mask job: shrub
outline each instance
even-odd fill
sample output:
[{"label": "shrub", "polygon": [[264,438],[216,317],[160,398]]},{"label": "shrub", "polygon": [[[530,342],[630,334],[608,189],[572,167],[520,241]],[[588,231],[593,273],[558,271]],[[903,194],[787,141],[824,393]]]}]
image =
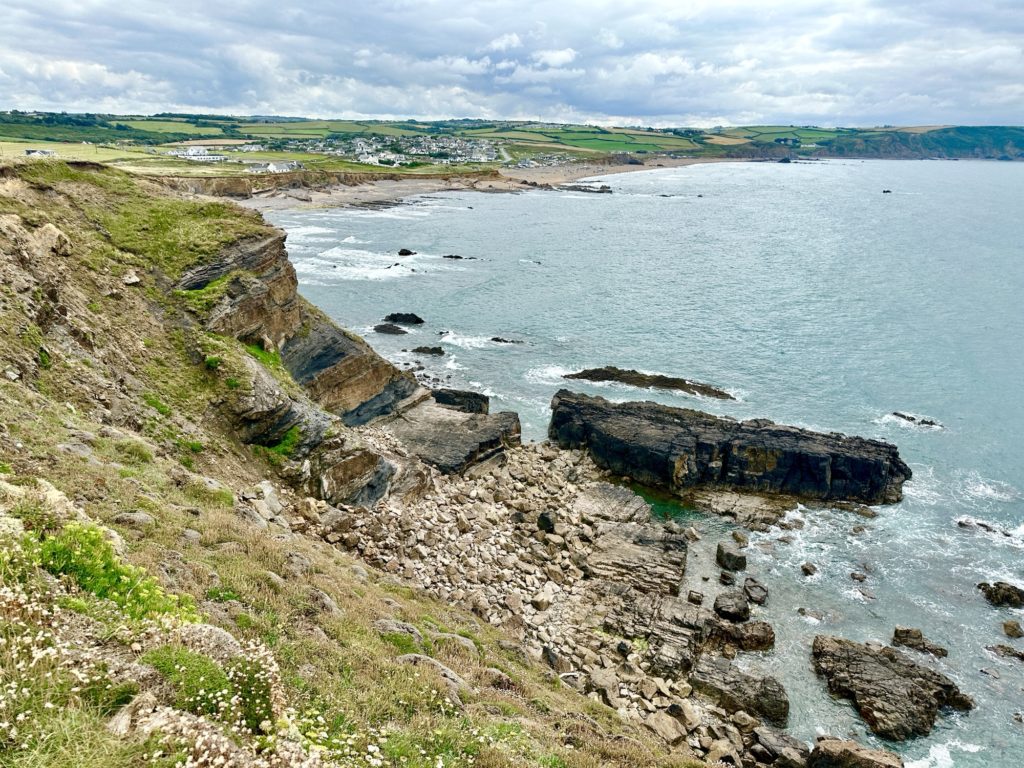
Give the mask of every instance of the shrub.
[{"label": "shrub", "polygon": [[204,361],[204,365],[207,370],[214,371],[220,367],[222,363],[222,359],[218,356],[207,356]]},{"label": "shrub", "polygon": [[129,618],[142,619],[171,613],[185,619],[197,618],[192,598],[167,594],[153,577],[146,574],[145,570],[119,561],[110,543],[97,526],[71,522],[60,533],[43,540],[39,546],[40,564],[51,574],[70,577],[81,589],[118,605]]}]

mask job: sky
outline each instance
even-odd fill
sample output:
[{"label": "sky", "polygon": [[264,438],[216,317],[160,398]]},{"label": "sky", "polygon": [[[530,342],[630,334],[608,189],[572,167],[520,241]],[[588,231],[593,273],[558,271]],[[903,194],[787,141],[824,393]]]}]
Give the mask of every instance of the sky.
[{"label": "sky", "polygon": [[498,118],[627,125],[696,126],[778,123],[844,126],[1024,123],[1024,0],[787,0],[544,0],[160,0],[3,0],[0,33],[0,109],[149,114],[165,111],[351,118]]}]

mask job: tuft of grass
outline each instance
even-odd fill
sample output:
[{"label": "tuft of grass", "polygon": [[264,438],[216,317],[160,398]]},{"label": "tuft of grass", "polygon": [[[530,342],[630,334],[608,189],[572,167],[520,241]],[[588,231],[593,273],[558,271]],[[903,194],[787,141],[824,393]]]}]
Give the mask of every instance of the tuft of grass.
[{"label": "tuft of grass", "polygon": [[55,575],[69,577],[81,589],[101,599],[113,602],[131,619],[153,618],[162,615],[174,615],[184,619],[198,619],[194,603],[190,597],[167,594],[156,580],[143,569],[120,561],[100,528],[94,525],[70,522],[57,534],[38,542],[33,538],[28,546],[38,547],[39,564],[47,571]]},{"label": "tuft of grass", "polygon": [[207,356],[204,360],[204,367],[210,371],[215,371],[220,368],[223,361],[221,357],[217,356]]},{"label": "tuft of grass", "polygon": [[262,345],[256,344],[247,344],[245,347],[248,352],[267,367],[280,367],[282,364],[279,352],[265,350]]},{"label": "tuft of grass", "polygon": [[152,452],[142,443],[138,441],[130,439],[117,440],[114,445],[114,449],[119,459],[129,464],[135,465],[152,463],[154,459]]},{"label": "tuft of grass", "polygon": [[399,654],[421,653],[421,649],[413,637],[406,633],[398,632],[392,633],[385,633],[381,635],[381,639],[385,642],[395,647]]},{"label": "tuft of grass", "polygon": [[277,444],[268,447],[269,451],[281,457],[291,457],[302,438],[301,430],[297,424],[288,430],[283,437]]},{"label": "tuft of grass", "polygon": [[168,644],[148,652],[141,657],[141,661],[153,667],[165,677],[175,690],[175,707],[195,714],[217,717],[228,702],[230,686],[227,674],[213,659],[180,646]]},{"label": "tuft of grass", "polygon": [[144,402],[150,407],[157,411],[161,416],[168,416],[172,412],[171,408],[162,402],[155,394],[148,393],[143,396]]}]

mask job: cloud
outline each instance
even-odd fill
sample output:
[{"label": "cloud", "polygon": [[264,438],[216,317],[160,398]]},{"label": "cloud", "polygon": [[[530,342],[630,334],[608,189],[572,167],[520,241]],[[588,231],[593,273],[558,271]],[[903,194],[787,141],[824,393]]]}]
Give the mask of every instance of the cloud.
[{"label": "cloud", "polygon": [[5,0],[5,24],[0,27],[0,108],[124,112],[189,111],[334,117],[513,117],[657,125],[815,122],[833,125],[869,125],[887,123],[1019,123],[1024,110],[1024,20],[1017,0],[876,0],[790,0],[785,5],[753,0],[646,0],[642,5],[610,0],[490,0],[485,5],[453,0],[385,0],[359,4],[320,0],[248,0],[244,3],[177,2],[172,13],[158,0],[47,0]]},{"label": "cloud", "polygon": [[518,34],[513,33],[506,33],[495,38],[486,46],[487,50],[503,52],[522,47],[522,42]]},{"label": "cloud", "polygon": [[531,58],[538,63],[550,67],[562,67],[574,61],[577,55],[577,51],[571,48],[566,48],[555,50],[543,50],[537,51],[531,54]]}]

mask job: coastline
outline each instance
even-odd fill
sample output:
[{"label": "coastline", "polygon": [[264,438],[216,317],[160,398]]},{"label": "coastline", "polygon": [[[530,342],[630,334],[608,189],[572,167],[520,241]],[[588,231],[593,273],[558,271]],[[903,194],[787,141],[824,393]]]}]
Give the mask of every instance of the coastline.
[{"label": "coastline", "polygon": [[354,185],[338,185],[325,190],[277,190],[272,193],[236,201],[239,205],[261,211],[306,209],[363,206],[372,207],[396,204],[406,198],[423,194],[467,190],[492,193],[515,193],[548,186],[555,186],[593,177],[722,162],[746,162],[735,158],[670,158],[664,157],[649,165],[624,164],[608,165],[588,163],[530,168],[504,168],[499,170],[499,178],[456,177],[448,179],[422,178],[410,177],[406,179],[370,181]]}]

